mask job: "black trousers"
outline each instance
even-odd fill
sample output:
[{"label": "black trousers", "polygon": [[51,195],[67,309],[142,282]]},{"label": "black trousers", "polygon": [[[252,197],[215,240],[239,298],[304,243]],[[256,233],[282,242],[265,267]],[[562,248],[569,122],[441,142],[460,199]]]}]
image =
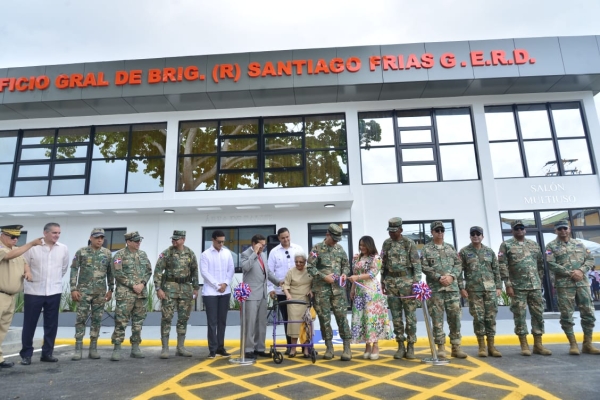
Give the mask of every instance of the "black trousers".
[{"label": "black trousers", "polygon": [[213,296],[203,296],[203,300],[206,312],[207,320],[207,335],[209,350],[212,353],[224,349],[224,340],[227,316],[229,308],[231,294],[225,294],[227,295]]},{"label": "black trousers", "polygon": [[48,296],[41,296],[24,294],[24,315],[22,335],[22,348],[20,352],[20,357],[32,357],[33,351],[33,340],[40,315],[43,309],[43,325],[44,333],[42,351],[42,357],[52,356],[57,332],[58,324],[59,310],[61,298],[61,293]]},{"label": "black trousers", "polygon": [[[279,306],[279,308],[282,318],[283,321],[287,321],[288,319],[287,305],[282,305],[284,306]],[[286,334],[286,340],[287,344],[291,344],[291,337],[287,335],[287,323],[285,323],[284,326],[284,330]],[[279,302],[287,300],[287,299],[284,293],[284,295],[277,294],[277,298],[278,302]]]}]

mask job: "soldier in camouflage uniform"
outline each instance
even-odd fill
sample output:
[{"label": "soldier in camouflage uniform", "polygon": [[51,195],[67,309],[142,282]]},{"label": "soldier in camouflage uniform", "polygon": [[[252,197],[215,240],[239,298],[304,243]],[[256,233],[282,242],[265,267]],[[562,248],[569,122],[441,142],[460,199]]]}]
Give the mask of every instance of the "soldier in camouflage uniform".
[{"label": "soldier in camouflage uniform", "polygon": [[432,291],[432,295],[427,304],[432,321],[434,341],[438,346],[438,355],[441,359],[446,357],[445,344],[445,334],[443,330],[443,316],[445,310],[450,331],[449,335],[452,348],[451,357],[466,358],[467,354],[461,350],[461,322],[462,310],[460,306],[460,299],[459,288],[464,289],[464,283],[461,278],[461,263],[453,246],[444,242],[444,236],[445,228],[442,221],[435,221],[430,224],[433,241],[425,245],[422,250],[422,271],[426,275],[428,284]]},{"label": "soldier in camouflage uniform", "polygon": [[111,338],[114,347],[111,360],[116,361],[120,360],[121,343],[123,342],[128,321],[132,320],[132,333],[130,340],[132,347],[130,356],[134,358],[145,358],[140,349],[142,326],[147,314],[146,302],[148,294],[146,286],[152,274],[151,264],[145,252],[139,250],[142,238],[136,230],[135,231],[125,234],[126,247],[114,254],[112,261],[113,272],[116,282],[116,295],[115,328]]},{"label": "soldier in camouflage uniform", "polygon": [[[420,282],[422,275],[421,264],[416,244],[410,239],[402,236],[402,219],[395,217],[388,221],[389,238],[384,241],[381,253],[382,264],[381,281],[383,293],[389,296],[388,303],[392,316],[394,331],[398,345],[398,349],[394,356],[396,360],[404,357],[408,359],[414,359],[414,344],[417,339],[416,333],[417,325],[416,317],[417,299],[399,298],[412,295],[412,284]],[[406,318],[405,326],[403,322],[403,310]],[[408,344],[406,350],[404,343],[408,339]]]},{"label": "soldier in camouflage uniform", "polygon": [[[468,298],[470,313],[473,317],[473,328],[478,340],[478,357],[492,356],[501,358],[501,353],[495,348],[494,341],[496,330],[496,318],[498,309],[497,302],[497,296],[501,296],[502,286],[496,255],[492,249],[482,244],[483,230],[480,226],[474,226],[470,228],[470,244],[462,248],[459,253],[459,257],[462,263],[465,284],[465,288],[460,291],[463,298]],[[487,352],[485,340],[487,334]]]},{"label": "soldier in camouflage uniform", "polygon": [[343,343],[344,349],[341,360],[348,361],[352,358],[350,346],[351,332],[347,319],[347,304],[345,287],[340,286],[340,278],[345,285],[346,277],[350,272],[349,262],[346,253],[338,243],[342,237],[342,230],[337,224],[330,224],[324,241],[312,248],[308,261],[308,272],[313,278],[312,288],[315,298],[315,310],[318,315],[323,337],[326,344],[326,351],[323,358],[329,360],[334,357],[333,344],[332,345],[333,334],[331,326],[331,312],[333,311]]},{"label": "soldier in camouflage uniform", "polygon": [[546,245],[546,258],[549,268],[555,275],[555,286],[557,290],[558,306],[561,314],[560,323],[570,343],[569,355],[580,355],[573,329],[573,314],[575,303],[578,305],[581,318],[581,323],[584,333],[584,340],[582,348],[582,353],[595,354],[600,354],[600,350],[592,346],[593,329],[595,325],[594,305],[590,294],[587,273],[594,265],[594,257],[581,241],[571,238],[571,233],[568,221],[560,220],[554,225],[557,238]]},{"label": "soldier in camouflage uniform", "polygon": [[162,318],[161,323],[161,334],[162,350],[160,358],[165,359],[169,358],[169,336],[174,312],[176,307],[178,316],[176,328],[178,337],[176,355],[180,356],[191,357],[192,353],[185,349],[184,345],[187,328],[187,324],[194,301],[198,294],[199,287],[198,272],[198,263],[195,253],[184,244],[186,239],[186,231],[175,230],[171,238],[172,246],[160,253],[154,272],[154,282],[158,297],[161,301]]},{"label": "soldier in camouflage uniform", "polygon": [[82,343],[85,332],[85,324],[91,309],[90,344],[88,358],[99,360],[100,356],[97,351],[97,342],[105,303],[111,300],[114,287],[114,279],[111,267],[112,261],[112,253],[106,248],[102,247],[105,233],[102,228],[94,228],[91,233],[89,246],[79,249],[76,253],[71,265],[70,279],[71,295],[72,300],[78,302],[75,332],[76,346],[72,360],[82,360]]},{"label": "soldier in camouflage uniform", "polygon": [[510,309],[514,316],[515,334],[519,336],[521,348],[521,354],[530,357],[531,353],[527,340],[526,307],[529,306],[529,311],[531,316],[532,332],[534,336],[534,354],[551,355],[551,351],[545,348],[542,343],[542,336],[544,332],[542,285],[544,274],[544,269],[542,255],[538,244],[534,241],[525,238],[526,231],[522,220],[514,220],[511,224],[513,238],[505,241],[501,244],[498,254],[498,259],[501,277],[506,287],[507,294],[511,299]]}]

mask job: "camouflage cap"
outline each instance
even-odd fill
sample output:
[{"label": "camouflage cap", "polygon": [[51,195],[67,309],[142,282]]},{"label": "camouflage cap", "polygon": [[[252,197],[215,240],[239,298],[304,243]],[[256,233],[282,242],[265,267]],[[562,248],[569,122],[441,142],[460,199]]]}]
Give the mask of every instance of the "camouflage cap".
[{"label": "camouflage cap", "polygon": [[335,241],[337,242],[341,241],[342,235],[342,228],[336,224],[331,223],[328,228],[328,232]]},{"label": "camouflage cap", "polygon": [[563,219],[556,222],[555,221],[554,228],[558,228],[563,227],[569,228],[569,222],[567,220]]},{"label": "camouflage cap", "polygon": [[516,219],[518,220],[513,220],[511,223],[511,228],[515,229],[514,228],[519,225],[525,227],[524,223],[520,220]]},{"label": "camouflage cap", "polygon": [[90,236],[92,237],[96,237],[105,236],[105,232],[104,229],[100,228],[94,228],[91,233]]},{"label": "camouflage cap", "polygon": [[430,225],[430,229],[433,230],[437,228],[445,228],[442,221],[433,221]]},{"label": "camouflage cap", "polygon": [[395,218],[391,218],[388,222],[388,226],[387,230],[391,232],[397,232],[402,226],[402,219],[398,217],[393,217]]},{"label": "camouflage cap", "polygon": [[175,230],[174,229],[173,234],[171,237],[172,240],[178,240],[186,237],[186,231],[182,230]]},{"label": "camouflage cap", "polygon": [[482,228],[478,226],[472,226],[470,229],[470,233],[474,232],[478,232],[482,234],[484,233],[483,228]]},{"label": "camouflage cap", "polygon": [[21,235],[21,229],[24,227],[21,225],[8,225],[0,227],[0,231],[5,234],[11,236],[17,236],[17,237]]},{"label": "camouflage cap", "polygon": [[126,241],[130,241],[137,242],[142,240],[144,238],[139,235],[138,231],[135,231],[127,233],[124,236]]}]

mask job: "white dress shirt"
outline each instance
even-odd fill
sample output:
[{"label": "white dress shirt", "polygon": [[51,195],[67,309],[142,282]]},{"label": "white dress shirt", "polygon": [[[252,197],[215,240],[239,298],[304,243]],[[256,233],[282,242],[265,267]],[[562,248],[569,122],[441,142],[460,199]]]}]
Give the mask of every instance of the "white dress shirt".
[{"label": "white dress shirt", "polygon": [[68,269],[70,260],[67,246],[61,243],[57,242],[51,247],[45,243],[42,245],[32,247],[27,251],[23,255],[31,270],[32,282],[24,281],[24,294],[40,296],[48,296],[58,294],[63,292],[63,284],[62,279]]},{"label": "white dress shirt", "polygon": [[[234,274],[234,266],[232,254],[229,249],[223,248],[218,252],[211,244],[211,247],[203,252],[201,256],[200,268],[200,272],[204,280],[202,292],[202,296],[219,296],[231,293],[230,285]],[[223,293],[218,292],[219,284],[226,283],[227,287]]]},{"label": "white dress shirt", "polygon": [[[279,282],[284,281],[288,270],[295,266],[295,254],[303,251],[302,247],[296,244],[290,243],[290,247],[287,249],[283,248],[281,244],[272,249],[269,254],[268,265],[269,270],[276,276]],[[279,286],[276,287],[270,282],[268,282],[268,292],[275,290],[276,294],[281,295],[285,294]],[[288,254],[285,254],[287,250]]]}]

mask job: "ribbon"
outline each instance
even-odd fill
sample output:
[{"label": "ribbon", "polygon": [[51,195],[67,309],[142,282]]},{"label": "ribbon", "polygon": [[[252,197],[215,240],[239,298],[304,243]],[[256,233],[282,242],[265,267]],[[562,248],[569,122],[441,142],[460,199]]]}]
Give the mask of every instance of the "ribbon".
[{"label": "ribbon", "polygon": [[431,298],[432,292],[427,283],[423,282],[419,282],[414,284],[412,290],[415,298],[418,300],[422,301]]},{"label": "ribbon", "polygon": [[249,297],[251,292],[250,286],[246,283],[242,282],[239,285],[234,288],[234,297],[237,301],[242,302],[246,301]]},{"label": "ribbon", "polygon": [[334,281],[338,281],[339,286],[341,287],[345,287],[346,285],[346,279],[343,277],[339,275],[335,274],[333,274],[333,277]]}]

